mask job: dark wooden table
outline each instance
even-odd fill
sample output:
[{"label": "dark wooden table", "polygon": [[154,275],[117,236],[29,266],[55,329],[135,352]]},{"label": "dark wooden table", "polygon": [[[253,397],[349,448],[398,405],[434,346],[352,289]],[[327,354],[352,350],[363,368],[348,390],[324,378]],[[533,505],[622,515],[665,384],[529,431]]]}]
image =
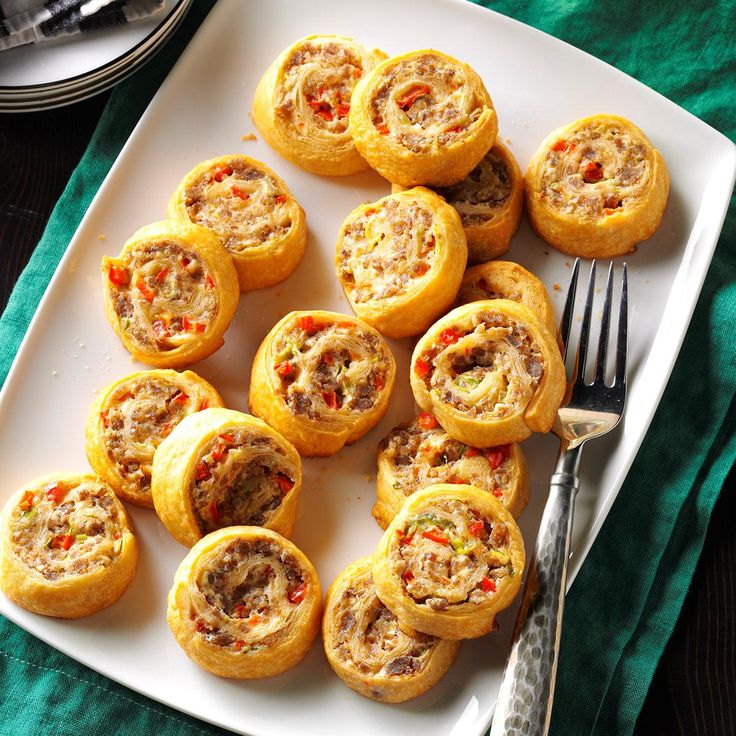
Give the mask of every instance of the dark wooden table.
[{"label": "dark wooden table", "polygon": [[[659,666],[636,729],[636,736],[736,736],[736,493],[736,472],[732,471],[714,513],[698,569],[676,628]],[[4,308],[13,286],[39,239],[55,203],[88,143],[109,95],[104,94],[90,100],[56,110],[30,114],[0,114],[0,290],[0,313]]]}]

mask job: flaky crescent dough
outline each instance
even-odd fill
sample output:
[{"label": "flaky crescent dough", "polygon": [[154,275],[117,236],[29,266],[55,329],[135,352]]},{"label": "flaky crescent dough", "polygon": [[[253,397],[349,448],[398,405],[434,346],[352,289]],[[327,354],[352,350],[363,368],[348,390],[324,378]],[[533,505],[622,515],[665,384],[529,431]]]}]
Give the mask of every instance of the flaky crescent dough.
[{"label": "flaky crescent dough", "polygon": [[233,526],[208,534],[191,549],[178,568],[168,598],[167,621],[177,641],[189,658],[201,667],[216,675],[238,679],[263,678],[279,674],[296,665],[310,649],[319,628],[322,607],[320,585],[312,564],[296,546],[275,532],[258,527]]},{"label": "flaky crescent dough", "polygon": [[150,485],[154,453],[161,442],[186,415],[211,407],[220,407],[224,405],[217,391],[206,381],[191,371],[180,372],[164,369],[155,369],[134,373],[118,380],[101,389],[90,411],[85,432],[86,455],[93,470],[109,484],[120,498],[143,507],[153,508]]},{"label": "flaky crescent dough", "polygon": [[176,368],[183,367],[209,356],[224,344],[223,335],[230,323],[239,299],[237,273],[218,236],[203,227],[171,221],[162,221],[141,228],[125,243],[119,257],[102,259],[102,281],[106,316],[117,335],[135,359],[160,368]]},{"label": "flaky crescent dough", "polygon": [[518,517],[528,503],[529,481],[525,456],[517,443],[482,449],[472,447],[451,438],[440,426],[434,416],[425,412],[411,422],[397,426],[379,444],[377,458],[376,500],[371,513],[384,530],[401,508],[406,498],[418,490],[437,483],[470,484],[497,497],[514,517]]},{"label": "flaky crescent dough", "polygon": [[650,237],[659,226],[668,199],[669,177],[664,160],[640,129],[626,119],[611,115],[592,115],[572,122],[550,133],[530,160],[525,179],[527,207],[531,224],[541,237],[562,252],[588,258],[617,256],[633,251],[637,243]]},{"label": "flaky crescent dough", "polygon": [[282,281],[290,275],[298,265],[304,253],[307,239],[307,229],[305,213],[287,187],[284,181],[263,163],[243,155],[231,154],[201,162],[184,177],[169,202],[169,218],[200,225],[218,234],[233,260],[242,292],[269,287]]},{"label": "flaky crescent dough", "polygon": [[373,577],[378,597],[403,625],[440,638],[453,640],[479,637],[492,631],[496,614],[508,607],[519,591],[525,563],[525,554],[522,536],[512,516],[494,496],[468,485],[438,484],[419,491],[409,498],[382,536],[374,555]]},{"label": "flaky crescent dough", "polygon": [[566,384],[565,370],[555,339],[539,319],[524,305],[504,299],[475,302],[458,307],[434,324],[416,345],[412,358],[410,380],[416,402],[424,410],[432,413],[450,436],[472,446],[485,447],[521,441],[533,432],[549,432],[563,397]]},{"label": "flaky crescent dough", "polygon": [[445,186],[457,183],[473,170],[495,142],[497,133],[497,117],[490,97],[481,79],[470,66],[438,51],[428,49],[402,54],[385,60],[358,82],[353,92],[350,113],[350,128],[358,150],[373,168],[391,182],[405,186]]},{"label": "flaky crescent dough", "polygon": [[329,456],[359,439],[378,423],[385,413],[395,380],[396,365],[389,348],[376,330],[355,317],[327,311],[290,312],[275,325],[260,345],[253,363],[249,395],[250,410],[285,436],[303,456]]},{"label": "flaky crescent dough", "polygon": [[[475,168],[460,183],[447,187],[434,187],[434,191],[456,210],[460,216],[467,241],[469,264],[483,263],[506,253],[512,238],[517,232],[521,217],[524,195],[523,176],[513,154],[497,139],[494,145]],[[402,191],[405,187],[393,183],[392,192]]]},{"label": "flaky crescent dough", "polygon": [[185,417],[159,446],[154,457],[152,477],[152,498],[157,515],[175,539],[186,546],[192,546],[206,534],[223,527],[242,525],[266,527],[286,536],[290,535],[294,525],[301,486],[301,460],[293,445],[260,419],[229,409],[213,408]]},{"label": "flaky crescent dough", "polygon": [[460,283],[467,256],[465,237],[457,212],[429,189],[416,187],[358,207],[343,222],[338,238],[335,261],[338,278],[355,313],[385,335],[394,338],[415,335],[423,331],[453,303]]},{"label": "flaky crescent dough", "polygon": [[465,304],[475,301],[493,299],[509,299],[523,304],[539,318],[553,336],[557,334],[557,326],[554,308],[544,284],[533,274],[519,264],[509,261],[493,261],[466,269],[458,295],[458,303]]},{"label": "flaky crescent dough", "polygon": [[385,703],[405,702],[424,693],[436,684],[453,662],[460,645],[458,641],[445,641],[418,632],[408,633],[401,629],[397,619],[381,602],[376,595],[372,577],[373,557],[364,557],[351,564],[337,576],[327,592],[322,624],[323,644],[329,663],[338,676],[350,687],[365,697]]},{"label": "flaky crescent dough", "polygon": [[10,497],[3,510],[0,525],[0,589],[14,602],[29,611],[48,616],[71,619],[87,616],[108,607],[120,597],[134,577],[138,556],[138,548],[126,511],[108,485],[92,474],[53,473],[31,481]]},{"label": "flaky crescent dough", "polygon": [[349,128],[349,117],[351,94],[356,81],[387,56],[380,50],[368,50],[351,38],[332,35],[312,35],[299,40],[284,50],[265,72],[256,89],[253,108],[253,120],[267,143],[286,159],[310,172],[326,175],[347,175],[369,168],[356,149]]}]

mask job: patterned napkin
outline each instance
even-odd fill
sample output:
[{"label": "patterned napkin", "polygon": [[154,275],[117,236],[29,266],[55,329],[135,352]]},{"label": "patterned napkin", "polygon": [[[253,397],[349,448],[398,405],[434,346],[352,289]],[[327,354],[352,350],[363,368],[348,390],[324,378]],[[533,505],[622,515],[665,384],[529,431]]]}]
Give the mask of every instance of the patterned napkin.
[{"label": "patterned napkin", "polygon": [[35,0],[0,0],[0,51],[24,45],[126,24],[156,15],[164,10],[164,0],[50,0],[42,4]]},{"label": "patterned napkin", "polygon": [[[736,204],[734,199],[679,358],[649,431],[615,503],[567,598],[555,704],[550,736],[628,736],[632,734],[655,669],[679,615],[701,551],[712,510],[736,454]],[[735,95],[731,58],[722,51],[731,48],[736,9],[732,0],[702,0],[680,5],[623,0],[616,5],[575,0],[565,2],[488,0],[486,5],[584,49],[654,88],[730,137],[736,140]],[[98,734],[176,736],[214,736],[226,733],[130,691],[85,667],[0,617],[0,733],[17,736]],[[0,384],[5,376],[51,275],[91,200],[157,88],[214,1],[195,0],[183,26],[161,54],[115,90],[87,150],[52,215],[45,231],[0,320]],[[574,80],[561,79],[561,90]],[[607,112],[603,95],[600,112]],[[403,722],[411,715],[402,709]]]}]

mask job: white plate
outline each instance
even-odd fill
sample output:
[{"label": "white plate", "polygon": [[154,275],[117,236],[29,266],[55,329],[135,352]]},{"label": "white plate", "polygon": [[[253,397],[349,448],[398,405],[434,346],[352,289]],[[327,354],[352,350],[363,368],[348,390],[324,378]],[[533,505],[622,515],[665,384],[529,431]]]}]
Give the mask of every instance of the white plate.
[{"label": "white plate", "polygon": [[183,0],[176,6],[176,11],[169,14],[164,24],[142,44],[103,71],[77,78],[73,84],[65,85],[56,85],[9,94],[0,93],[0,112],[33,112],[72,104],[89,98],[104,91],[121,82],[136,71],[159,51],[181,24],[191,4],[191,0]]},{"label": "white plate", "polygon": [[[103,317],[98,267],[102,254],[115,254],[135,228],[163,217],[168,197],[183,174],[197,161],[223,153],[243,152],[262,160],[282,174],[308,214],[310,236],[306,258],[292,277],[281,286],[243,296],[223,349],[195,369],[217,386],[230,407],[245,410],[250,362],[261,339],[279,317],[293,308],[349,309],[331,267],[339,223],[354,206],[388,193],[389,185],[374,173],[331,179],[307,174],[281,159],[261,141],[241,142],[241,136],[255,130],[247,114],[258,77],[282,48],[299,37],[315,32],[346,34],[394,53],[432,45],[470,62],[484,78],[498,110],[502,134],[523,166],[547,132],[560,124],[591,113],[614,112],[636,121],[662,152],[671,172],[672,189],[667,212],[656,236],[631,257],[630,393],[624,427],[586,448],[575,523],[573,575],[579,567],[622,482],[651,419],[681,343],[720,230],[736,170],[734,146],[720,134],[644,86],[570,46],[509,19],[458,0],[374,0],[369,14],[341,0],[304,4],[298,0],[220,0],[150,106],[97,195],[57,271],[19,353],[0,402],[0,459],[4,496],[34,476],[59,469],[86,470],[83,428],[96,389],[136,369]],[[239,683],[215,678],[188,661],[165,625],[165,595],[185,549],[173,542],[151,512],[132,510],[142,544],[142,559],[133,586],[115,606],[86,620],[66,623],[29,614],[0,597],[0,611],[40,638],[117,681],[179,709],[232,730],[261,736],[363,734],[402,735],[481,734],[490,720],[515,611],[500,616],[500,632],[466,644],[448,675],[430,693],[400,707],[375,704],[350,691],[329,669],[318,641],[308,657],[290,672],[269,680]],[[374,494],[376,444],[392,426],[414,414],[407,378],[410,340],[392,342],[399,365],[398,385],[388,415],[376,430],[333,458],[305,461],[304,488],[294,540],[316,564],[324,588],[347,563],[372,551],[381,533],[369,514]],[[532,500],[521,521],[528,548],[532,548],[556,451],[554,438],[536,436],[524,444],[532,474]],[[509,253],[550,285],[568,283],[569,260],[539,241],[524,224]],[[559,310],[563,293],[551,291]]]},{"label": "white plate", "polygon": [[67,38],[14,48],[0,53],[0,93],[39,92],[79,81],[87,77],[104,71],[126,57],[153,37],[185,0],[166,0],[163,11],[147,19],[86,34],[70,42]]}]

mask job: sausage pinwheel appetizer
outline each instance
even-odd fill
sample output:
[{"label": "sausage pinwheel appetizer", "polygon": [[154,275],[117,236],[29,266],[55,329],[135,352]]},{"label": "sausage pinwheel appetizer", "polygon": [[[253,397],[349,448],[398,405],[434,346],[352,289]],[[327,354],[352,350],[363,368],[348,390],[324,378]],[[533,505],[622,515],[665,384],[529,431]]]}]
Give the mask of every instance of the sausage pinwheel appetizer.
[{"label": "sausage pinwheel appetizer", "polygon": [[114,382],[101,390],[90,412],[85,433],[87,457],[94,471],[108,483],[120,498],[140,506],[152,508],[151,485],[151,468],[155,451],[161,442],[184,417],[207,408],[223,406],[221,397],[209,383],[191,371],[179,372],[165,368],[134,373]]},{"label": "sausage pinwheel appetizer", "polygon": [[162,369],[183,367],[209,356],[224,344],[223,335],[230,323],[239,299],[237,273],[218,236],[202,227],[169,221],[157,223],[141,228],[125,243],[119,256],[115,258],[104,257],[102,263],[103,294],[107,319],[133,358]]},{"label": "sausage pinwheel appetizer", "polygon": [[242,292],[269,287],[282,281],[290,275],[298,265],[305,251],[307,236],[306,218],[303,210],[280,177],[262,163],[246,156],[233,154],[205,161],[193,168],[184,178],[170,200],[169,216],[174,219],[203,226],[217,234],[232,257]]},{"label": "sausage pinwheel appetizer", "polygon": [[458,183],[477,166],[495,142],[497,133],[497,117],[490,97],[481,79],[471,67],[451,57],[434,50],[421,50],[386,59],[358,82],[353,93],[350,112],[350,128],[358,150],[373,168],[391,182],[406,186],[422,185],[445,186]]},{"label": "sausage pinwheel appetizer", "polygon": [[[512,238],[516,233],[520,223],[523,201],[523,176],[513,155],[498,139],[494,145],[481,161],[461,182],[448,187],[434,188],[435,192],[456,209],[460,215],[468,246],[468,262],[472,264],[483,263],[506,253]],[[391,191],[401,191],[404,187],[394,184]]]},{"label": "sausage pinwheel appetizer", "polygon": [[257,527],[235,526],[218,530],[201,539],[189,552],[177,570],[168,598],[167,620],[176,640],[190,659],[213,674],[236,679],[253,679],[277,675],[296,665],[310,649],[320,626],[321,596],[319,581],[311,563],[297,547],[273,531]]},{"label": "sausage pinwheel appetizer", "polygon": [[429,189],[418,187],[379,199],[376,203],[360,206],[348,215],[341,228],[337,243],[335,264],[339,280],[355,313],[388,337],[403,337],[419,334],[450,307],[457,294],[467,257],[465,237],[457,212]]},{"label": "sausage pinwheel appetizer", "polygon": [[250,410],[284,435],[303,456],[329,456],[359,439],[378,423],[386,411],[395,380],[396,366],[390,350],[378,332],[357,318],[326,311],[303,311],[289,313],[270,331],[259,348],[253,363],[249,396]]},{"label": "sausage pinwheel appetizer", "polygon": [[512,516],[494,496],[471,486],[438,484],[424,489],[410,497],[384,533],[374,556],[373,578],[378,596],[403,625],[443,639],[477,638],[493,630],[495,615],[509,606],[519,590],[525,562],[525,554],[522,536]]},{"label": "sausage pinwheel appetizer", "polygon": [[434,324],[416,345],[412,358],[410,381],[416,402],[424,411],[431,412],[450,436],[473,447],[488,447],[522,441],[533,432],[546,432],[550,430],[563,396],[566,384],[564,366],[555,339],[539,319],[524,305],[504,299],[475,302],[458,307]]},{"label": "sausage pinwheel appetizer", "polygon": [[659,226],[669,194],[669,176],[664,160],[640,129],[624,118],[610,115],[595,115],[577,120],[554,131],[545,139],[530,161],[525,178],[527,207],[531,224],[541,237],[562,252],[588,258],[617,256],[633,251],[637,243],[650,237]]},{"label": "sausage pinwheel appetizer", "polygon": [[152,478],[152,496],[156,513],[174,538],[183,545],[191,546],[205,535],[223,527],[239,525],[264,526],[286,536],[290,535],[294,524],[301,485],[301,461],[294,447],[277,432],[259,419],[230,409],[214,408],[186,417],[160,445],[154,458]]},{"label": "sausage pinwheel appetizer", "polygon": [[327,592],[322,627],[324,649],[331,667],[347,685],[365,697],[384,703],[403,702],[423,694],[437,683],[453,662],[460,645],[459,641],[446,641],[418,632],[409,633],[401,628],[395,615],[381,603],[375,592],[372,575],[373,557],[364,557],[349,565],[334,581]]},{"label": "sausage pinwheel appetizer", "polygon": [[378,470],[376,491],[377,499],[371,513],[384,530],[401,508],[407,496],[430,485],[439,483],[472,485],[481,490],[491,493],[502,502],[514,517],[518,517],[527,505],[529,490],[529,482],[525,457],[519,445],[515,443],[482,449],[470,446],[452,438],[441,428],[437,420],[432,414],[425,412],[411,422],[397,426],[379,444],[377,458]]},{"label": "sausage pinwheel appetizer", "polygon": [[543,283],[533,274],[519,264],[508,261],[493,261],[466,269],[458,295],[458,303],[463,304],[481,300],[498,299],[507,299],[521,303],[536,315],[554,336],[557,332],[557,326],[554,309],[548,293]]},{"label": "sausage pinwheel appetizer", "polygon": [[134,576],[138,557],[137,542],[131,530],[125,509],[107,484],[92,474],[57,473],[41,477],[25,485],[9,499],[3,510],[0,533],[0,589],[14,602],[27,610],[43,615],[69,619],[87,616],[111,605],[122,595]]},{"label": "sausage pinwheel appetizer", "polygon": [[312,35],[299,40],[284,50],[263,75],[256,90],[253,108],[253,120],[267,143],[286,159],[310,172],[326,175],[347,175],[369,168],[356,149],[349,127],[351,97],[356,81],[387,56],[379,50],[368,50],[350,38],[332,35]]}]

